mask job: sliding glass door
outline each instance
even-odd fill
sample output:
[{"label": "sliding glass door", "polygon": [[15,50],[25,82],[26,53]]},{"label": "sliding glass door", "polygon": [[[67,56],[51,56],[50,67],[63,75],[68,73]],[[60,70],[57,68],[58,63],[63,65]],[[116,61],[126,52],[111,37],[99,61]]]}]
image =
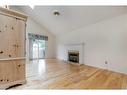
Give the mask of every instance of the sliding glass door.
[{"label": "sliding glass door", "polygon": [[[41,59],[45,58],[45,40],[42,40],[34,39],[32,43],[33,44],[29,46],[33,46],[29,48],[32,48],[32,52],[29,53],[30,55],[32,58],[29,59]],[[31,55],[32,55],[33,56],[31,56]]]},{"label": "sliding glass door", "polygon": [[29,48],[32,48],[32,53],[30,53],[30,56],[32,54],[32,59],[38,59],[39,58],[38,55],[39,51],[38,50],[39,46],[38,48],[38,40],[34,39],[36,40],[33,40],[33,42],[32,47]]},{"label": "sliding glass door", "polygon": [[35,37],[31,37],[30,39],[29,37],[29,58],[30,60],[39,59],[44,59],[45,58],[46,44],[46,40],[44,39],[39,39]]},{"label": "sliding glass door", "polygon": [[46,50],[45,46],[46,48],[45,41],[46,40],[38,40],[38,48],[39,46],[38,50],[39,52],[38,53],[38,57],[41,59],[45,58],[45,48]]}]

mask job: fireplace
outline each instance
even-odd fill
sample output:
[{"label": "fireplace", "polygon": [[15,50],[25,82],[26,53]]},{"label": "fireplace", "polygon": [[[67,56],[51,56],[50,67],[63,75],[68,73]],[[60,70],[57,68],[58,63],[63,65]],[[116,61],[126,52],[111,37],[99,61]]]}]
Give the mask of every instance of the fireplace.
[{"label": "fireplace", "polygon": [[79,51],[68,51],[68,61],[70,62],[79,63]]}]

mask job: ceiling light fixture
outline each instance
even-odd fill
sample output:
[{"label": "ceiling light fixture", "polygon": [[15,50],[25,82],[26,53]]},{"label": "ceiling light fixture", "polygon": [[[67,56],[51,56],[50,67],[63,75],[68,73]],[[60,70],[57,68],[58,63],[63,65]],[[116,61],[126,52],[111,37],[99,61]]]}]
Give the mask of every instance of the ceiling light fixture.
[{"label": "ceiling light fixture", "polygon": [[55,16],[59,16],[60,14],[58,10],[54,10],[53,13]]}]

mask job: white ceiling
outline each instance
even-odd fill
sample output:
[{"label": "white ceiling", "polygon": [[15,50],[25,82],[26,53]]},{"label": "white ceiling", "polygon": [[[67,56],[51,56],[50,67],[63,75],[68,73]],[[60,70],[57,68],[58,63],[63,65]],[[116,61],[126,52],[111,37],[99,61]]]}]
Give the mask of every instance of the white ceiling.
[{"label": "white ceiling", "polygon": [[[100,21],[114,17],[119,15],[124,14],[127,12],[127,7],[119,6],[37,6],[33,9],[32,9],[28,6],[15,6],[12,8],[17,8],[23,11],[33,18],[40,24],[49,30],[49,31],[58,36],[75,30],[86,26],[92,24],[96,23]],[[60,16],[54,16],[53,14],[53,10],[58,10],[60,12]]]}]

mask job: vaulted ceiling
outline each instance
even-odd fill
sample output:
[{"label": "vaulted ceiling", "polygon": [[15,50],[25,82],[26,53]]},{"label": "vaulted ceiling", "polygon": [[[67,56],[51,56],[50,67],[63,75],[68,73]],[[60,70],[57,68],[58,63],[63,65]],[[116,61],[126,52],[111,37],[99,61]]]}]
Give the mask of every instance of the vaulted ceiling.
[{"label": "vaulted ceiling", "polygon": [[[86,26],[92,24],[99,22],[103,20],[109,19],[114,17],[120,15],[127,13],[127,7],[123,6],[35,6],[33,10],[30,6],[12,6],[12,8],[16,8],[23,11],[27,14],[33,18],[40,24],[46,28],[51,32],[57,36],[62,35],[75,30]],[[60,15],[58,16],[53,15],[53,11],[56,10],[58,10],[60,13]]]}]

